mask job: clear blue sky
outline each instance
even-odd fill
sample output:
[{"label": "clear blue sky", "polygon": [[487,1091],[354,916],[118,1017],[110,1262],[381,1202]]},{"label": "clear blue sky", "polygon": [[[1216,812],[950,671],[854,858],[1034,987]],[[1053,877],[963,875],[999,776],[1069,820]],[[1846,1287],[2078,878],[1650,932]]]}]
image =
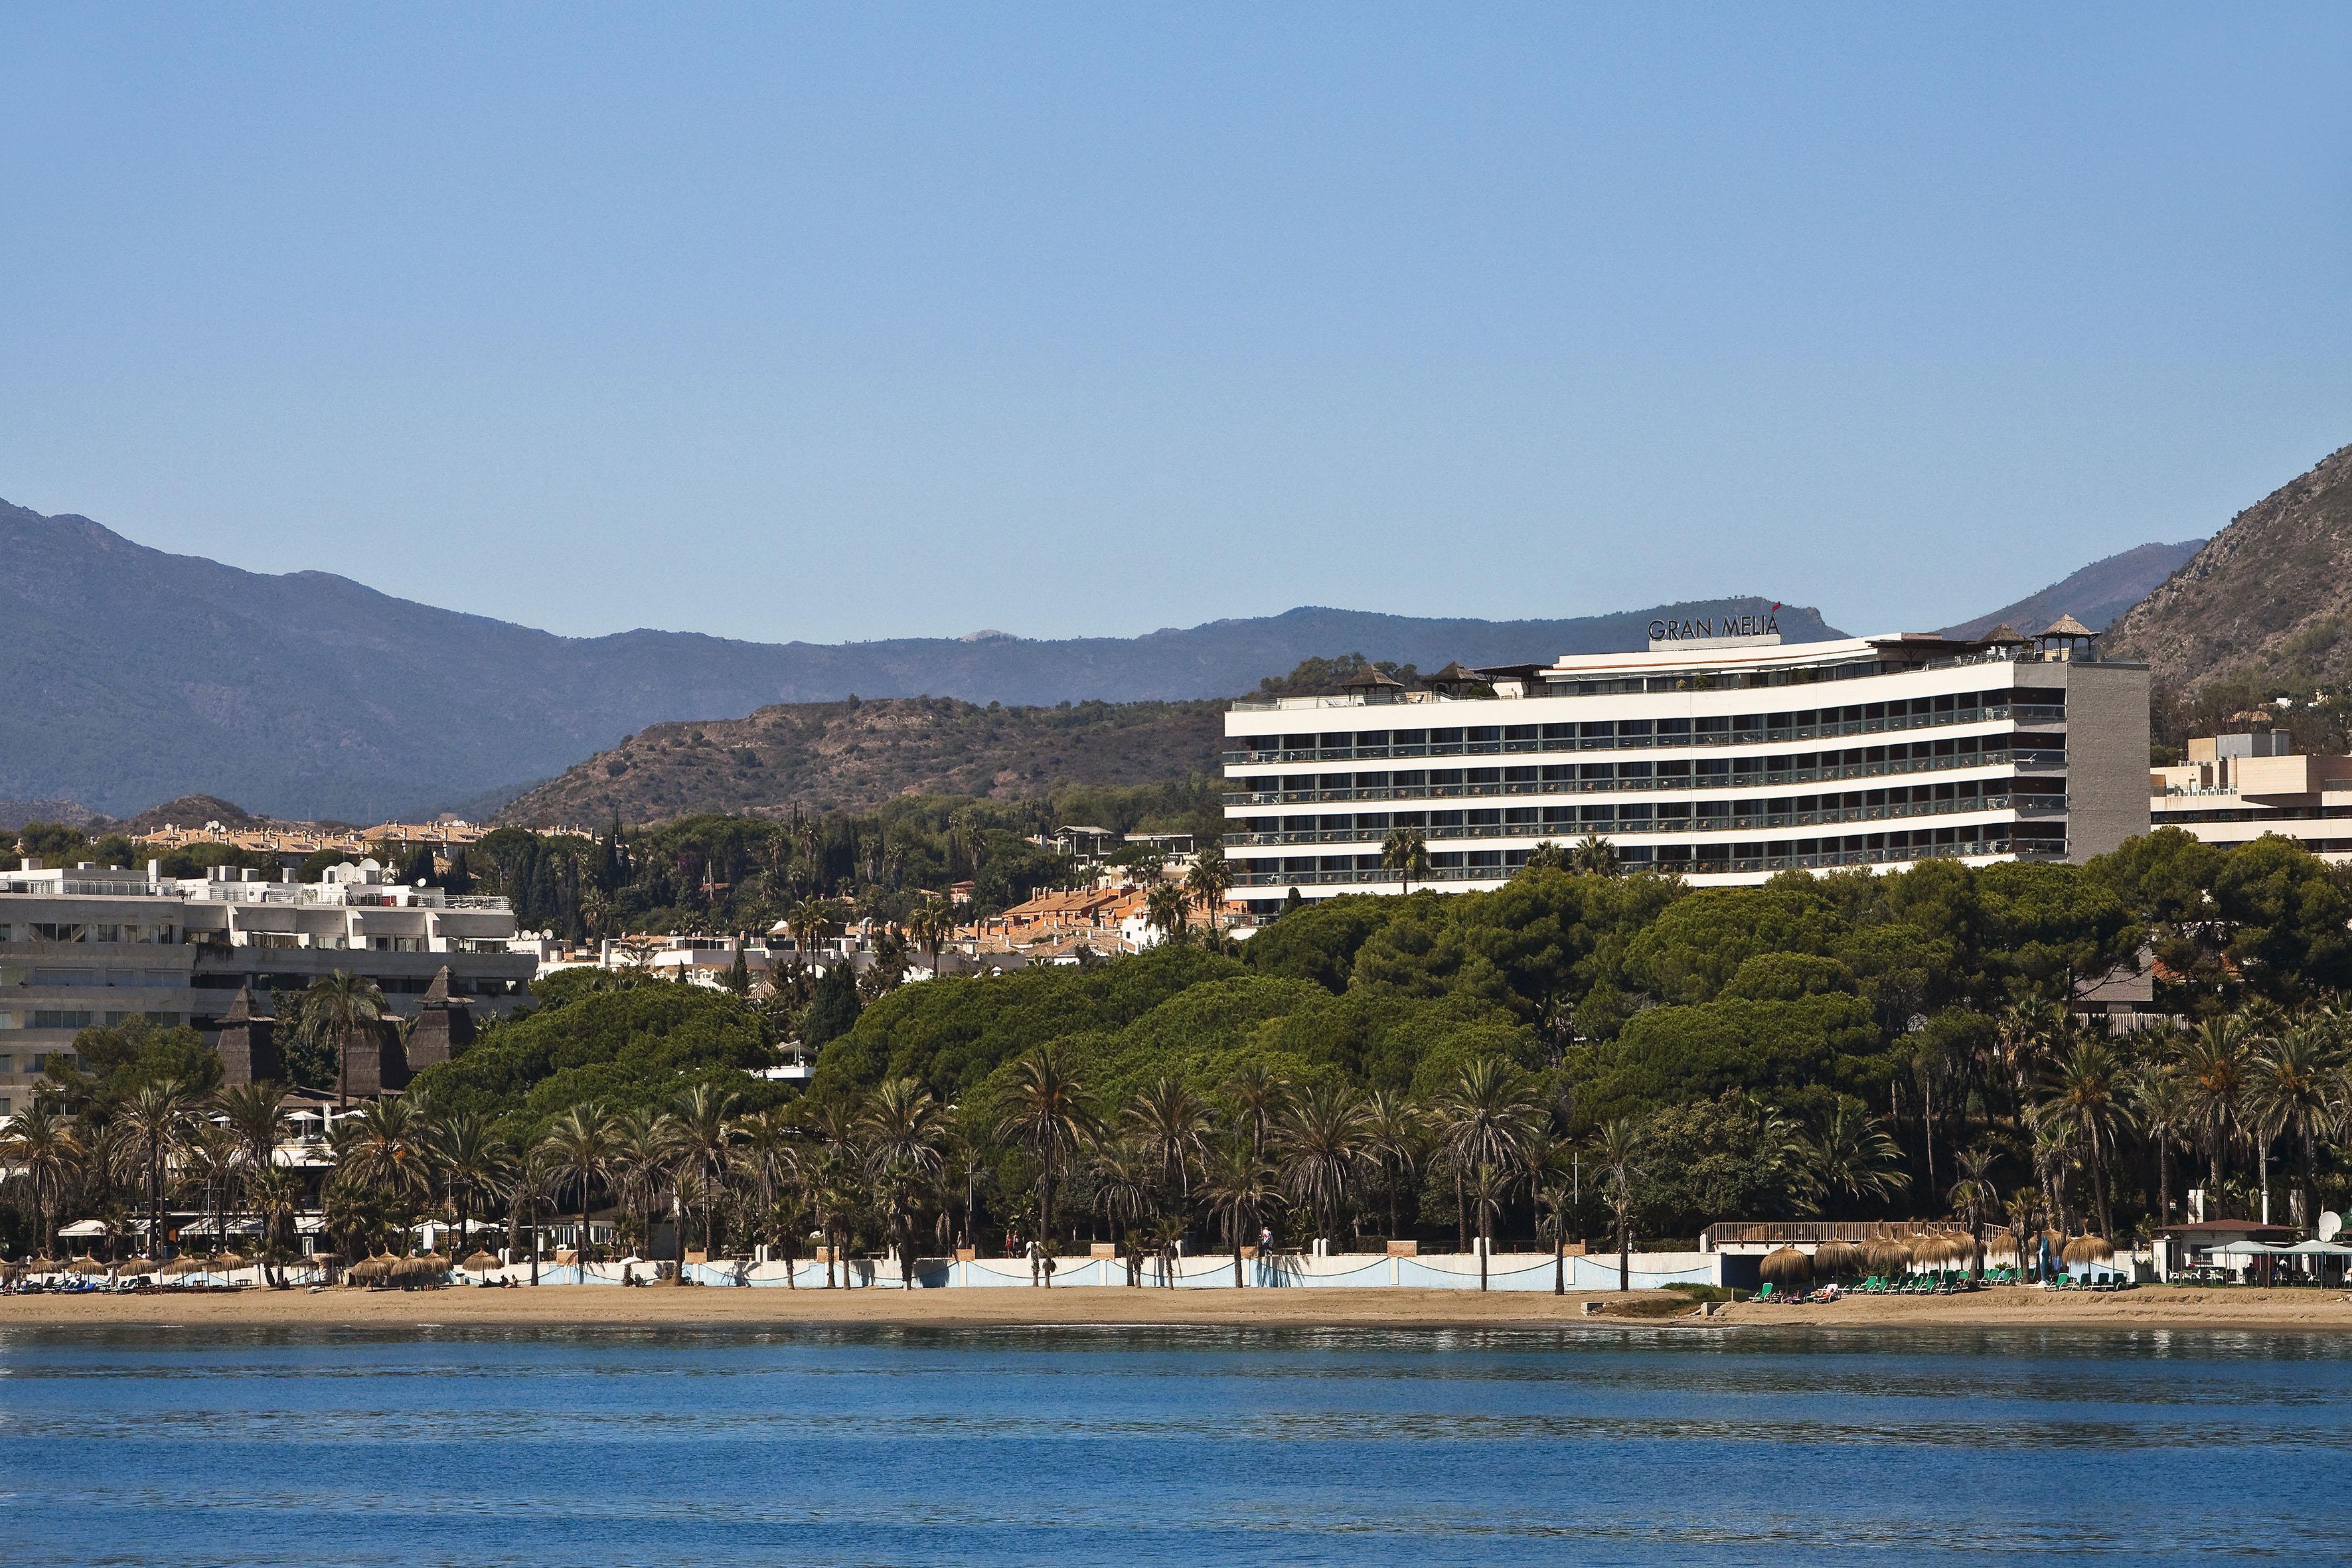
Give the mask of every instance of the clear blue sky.
[{"label": "clear blue sky", "polygon": [[2202,534],[2352,436],[2352,8],[2326,7],[280,7],[15,5],[0,12],[0,497],[258,570],[331,569],[397,594],[579,634],[651,625],[757,638],[1130,632],[1313,603],[1414,613],[1556,616],[1739,590],[1812,603],[1852,630],[1931,626],[1998,605],[2115,548]]}]

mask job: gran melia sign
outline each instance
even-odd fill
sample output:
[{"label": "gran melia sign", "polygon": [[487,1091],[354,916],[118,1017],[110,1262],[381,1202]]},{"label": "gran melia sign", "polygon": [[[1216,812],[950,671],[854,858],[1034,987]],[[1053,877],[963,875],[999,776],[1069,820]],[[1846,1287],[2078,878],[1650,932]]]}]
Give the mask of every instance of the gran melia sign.
[{"label": "gran melia sign", "polygon": [[1651,651],[1677,647],[1711,647],[1778,645],[1781,639],[1776,614],[1770,612],[1727,613],[1720,615],[1681,619],[1652,619],[1647,627]]}]

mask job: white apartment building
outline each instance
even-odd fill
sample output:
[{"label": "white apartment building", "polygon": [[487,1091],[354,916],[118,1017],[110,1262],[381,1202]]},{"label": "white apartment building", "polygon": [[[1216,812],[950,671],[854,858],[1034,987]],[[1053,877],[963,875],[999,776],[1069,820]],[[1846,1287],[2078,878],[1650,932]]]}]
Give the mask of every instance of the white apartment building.
[{"label": "white apartment building", "polygon": [[452,992],[487,1017],[523,1004],[537,963],[533,953],[509,952],[516,923],[507,900],[400,885],[372,859],[331,868],[317,884],[259,880],[258,873],[223,867],[205,879],[162,879],[153,861],[142,868],[43,866],[30,859],[0,875],[0,1115],[14,1111],[54,1053],[69,1052],[78,1031],[143,1016],[160,1026],[215,1030],[241,985],[265,999],[271,990],[299,990],[336,969],[364,974],[383,990],[390,1011],[412,1017],[439,969],[452,970]]},{"label": "white apartment building", "polygon": [[1623,868],[1675,873],[1696,884],[1754,883],[1787,868],[1897,868],[1928,858],[2085,859],[2147,829],[2148,679],[2145,666],[2100,660],[2093,638],[2067,622],[2032,643],[2003,628],[1983,642],[1911,634],[1784,646],[1769,618],[1749,616],[1717,629],[1709,620],[1653,625],[1649,652],[1568,656],[1550,665],[1443,672],[1415,690],[1366,671],[1334,696],[1237,700],[1226,715],[1227,846],[1235,897],[1267,915],[1294,887],[1305,897],[1400,889],[1400,873],[1381,866],[1383,842],[1392,828],[1420,829],[1429,855],[1428,884],[1449,890],[1498,887],[1538,844],[1607,840]]},{"label": "white apartment building", "polygon": [[2151,770],[2151,825],[2179,827],[2204,842],[2225,847],[2246,843],[2268,834],[2285,837],[2334,862],[2352,861],[2352,757],[2298,754],[2287,731],[2273,730],[2189,739],[2187,763]]}]

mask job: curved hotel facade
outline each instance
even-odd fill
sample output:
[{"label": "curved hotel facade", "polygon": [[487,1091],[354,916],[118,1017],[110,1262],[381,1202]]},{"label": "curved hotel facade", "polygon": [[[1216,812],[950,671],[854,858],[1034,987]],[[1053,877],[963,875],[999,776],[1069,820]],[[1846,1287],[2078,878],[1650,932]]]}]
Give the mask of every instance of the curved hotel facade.
[{"label": "curved hotel facade", "polygon": [[1704,621],[1653,624],[1650,652],[1566,657],[1551,666],[1443,671],[1419,690],[1362,674],[1339,695],[1238,701],[1226,714],[1226,846],[1236,897],[1270,914],[1295,887],[1303,897],[1401,889],[1399,874],[1381,866],[1382,843],[1393,827],[1420,828],[1430,858],[1425,883],[1452,891],[1500,886],[1538,844],[1606,839],[1624,868],[1675,873],[1696,884],[1757,882],[1784,869],[1891,868],[1928,858],[2085,859],[2148,829],[2148,679],[2146,666],[2102,660],[2087,636],[1969,642],[1916,634],[1782,646],[1777,634],[1712,638]]}]

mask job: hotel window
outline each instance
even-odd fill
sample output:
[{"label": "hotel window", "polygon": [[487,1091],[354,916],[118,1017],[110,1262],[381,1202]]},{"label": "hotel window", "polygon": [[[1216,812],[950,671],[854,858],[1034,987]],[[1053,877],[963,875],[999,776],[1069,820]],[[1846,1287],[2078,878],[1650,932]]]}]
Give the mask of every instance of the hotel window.
[{"label": "hotel window", "polygon": [[122,927],[117,923],[100,923],[95,926],[93,940],[100,942],[119,943],[122,939]]},{"label": "hotel window", "polygon": [[14,929],[12,925],[0,922],[0,942],[10,942],[15,940]]}]

